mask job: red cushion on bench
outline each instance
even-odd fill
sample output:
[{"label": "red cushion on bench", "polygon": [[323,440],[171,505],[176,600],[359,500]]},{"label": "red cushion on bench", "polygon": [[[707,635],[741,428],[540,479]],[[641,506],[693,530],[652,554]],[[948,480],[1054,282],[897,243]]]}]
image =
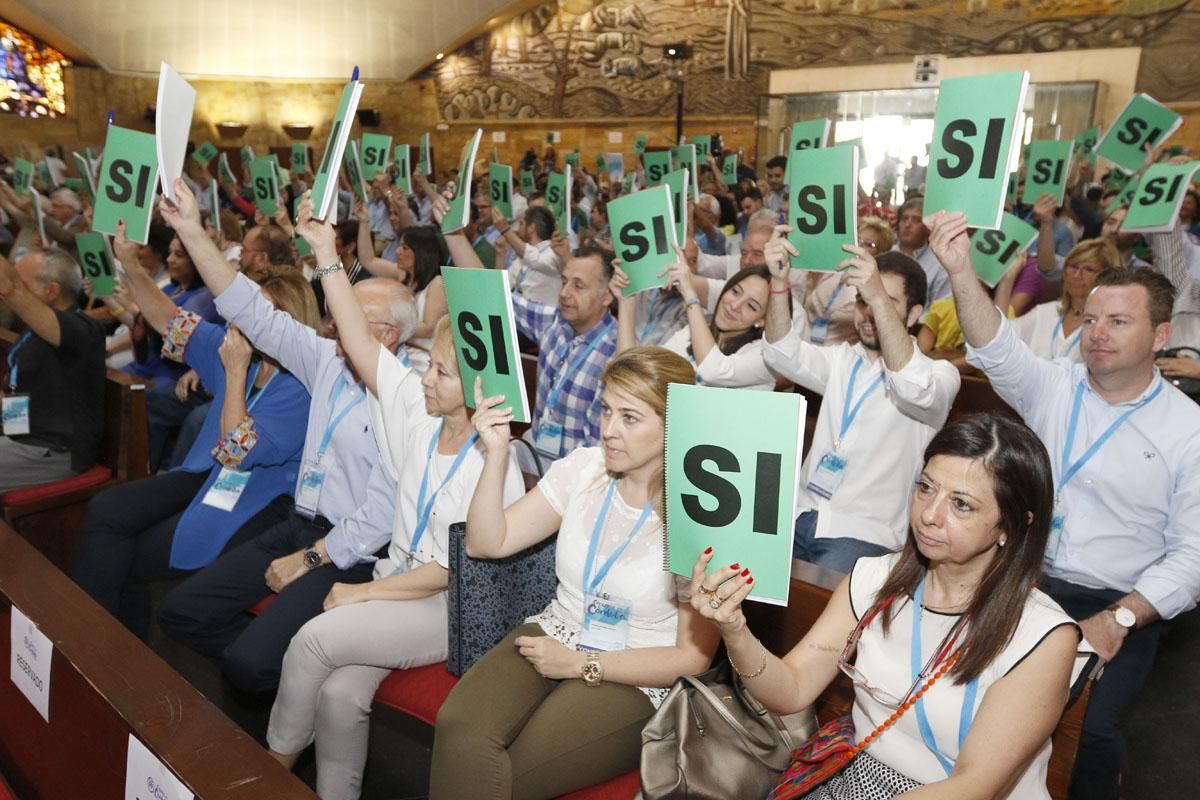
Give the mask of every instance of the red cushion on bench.
[{"label": "red cushion on bench", "polygon": [[446,661],[425,666],[392,671],[380,686],[375,695],[376,701],[405,713],[430,725],[435,725],[437,712],[459,679],[446,671]]},{"label": "red cushion on bench", "polygon": [[13,507],[41,501],[84,489],[100,486],[110,480],[113,474],[110,468],[98,465],[88,470],[63,480],[16,489],[0,495],[0,506]]}]

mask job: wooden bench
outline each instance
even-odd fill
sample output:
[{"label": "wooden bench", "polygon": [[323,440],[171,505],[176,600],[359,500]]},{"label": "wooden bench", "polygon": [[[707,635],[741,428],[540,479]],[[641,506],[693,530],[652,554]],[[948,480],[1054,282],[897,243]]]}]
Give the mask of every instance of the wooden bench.
[{"label": "wooden bench", "polygon": [[[33,543],[59,568],[69,572],[75,546],[88,501],[101,491],[116,484],[145,477],[148,473],[148,430],[145,393],[142,381],[123,372],[108,368],[104,388],[104,429],[98,452],[96,465],[82,473],[60,481],[18,489],[0,495],[0,507],[8,524]],[[11,331],[0,329],[0,354],[5,354],[19,336]]]},{"label": "wooden bench", "polygon": [[[780,655],[787,653],[804,635],[820,616],[832,593],[844,576],[839,573],[793,559],[788,607],[754,603],[746,606],[750,626],[769,650]],[[1048,767],[1047,787],[1053,800],[1066,800],[1080,737],[1082,724],[1096,670],[1093,662],[1084,672],[1052,736],[1052,751]],[[854,699],[854,689],[848,677],[840,674],[817,702],[818,719],[824,722],[850,712]]]},{"label": "wooden bench", "polygon": [[0,521],[0,659],[6,666],[10,659],[10,609],[17,606],[55,644],[51,668],[48,724],[8,678],[0,680],[0,770],[18,797],[57,800],[124,797],[127,742],[131,732],[195,793],[198,800],[315,800],[315,796],[302,782],[272,759],[259,744],[233,724],[156,655],[102,609],[11,528]]}]

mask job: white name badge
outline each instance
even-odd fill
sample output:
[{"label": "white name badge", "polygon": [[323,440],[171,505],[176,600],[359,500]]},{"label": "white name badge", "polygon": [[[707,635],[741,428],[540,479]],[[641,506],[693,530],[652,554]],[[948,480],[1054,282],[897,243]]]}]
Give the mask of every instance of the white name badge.
[{"label": "white name badge", "polygon": [[203,504],[227,511],[232,511],[247,485],[251,475],[250,471],[243,471],[228,467],[224,467],[203,498]]},{"label": "white name badge", "polygon": [[819,318],[812,323],[810,330],[810,343],[820,345],[824,344],[828,336],[830,325],[830,320],[823,318]]},{"label": "white name badge", "polygon": [[808,490],[825,499],[829,500],[845,478],[846,459],[831,451],[821,457],[807,484]]},{"label": "white name badge", "polygon": [[124,800],[194,800],[194,794],[139,740],[130,733],[128,746]]},{"label": "white name badge", "polygon": [[2,400],[2,426],[4,435],[9,436],[29,434],[30,430],[30,396],[25,394],[5,395]]},{"label": "white name badge", "polygon": [[317,463],[305,463],[295,496],[295,506],[297,511],[310,519],[316,516],[320,493],[326,476],[325,469]]},{"label": "white name badge", "polygon": [[51,641],[14,605],[11,609],[10,644],[11,657],[10,676],[12,681],[45,720],[49,721],[49,701],[51,668],[53,649]]},{"label": "white name badge", "polygon": [[562,454],[564,431],[563,426],[559,423],[546,420],[540,424],[534,434],[534,447],[541,453],[557,460]]},{"label": "white name badge", "polygon": [[612,651],[625,649],[627,645],[631,612],[631,604],[621,599],[605,595],[586,594],[584,600],[584,614],[582,634],[577,649],[584,651]]}]

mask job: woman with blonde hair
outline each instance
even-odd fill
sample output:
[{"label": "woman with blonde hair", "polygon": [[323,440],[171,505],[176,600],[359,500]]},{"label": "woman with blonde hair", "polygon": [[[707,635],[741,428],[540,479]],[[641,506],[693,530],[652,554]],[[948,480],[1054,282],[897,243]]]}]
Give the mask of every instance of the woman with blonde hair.
[{"label": "woman with blonde hair", "polygon": [[1038,305],[1028,313],[1013,320],[1014,327],[1020,337],[1039,356],[1046,359],[1068,358],[1076,362],[1083,362],[1079,342],[1082,331],[1084,305],[1100,274],[1106,270],[1123,268],[1119,252],[1110,240],[1102,238],[1083,241],[1073,247],[1064,260],[1063,269],[1063,292],[1060,300]]},{"label": "woman with blonde hair", "polygon": [[502,558],[519,552],[557,533],[555,596],[545,610],[512,632],[464,675],[440,710],[435,734],[430,795],[433,799],[553,797],[600,782],[638,766],[642,728],[678,676],[695,674],[708,667],[718,638],[678,594],[681,583],[663,569],[663,454],[667,388],[670,383],[693,383],[695,374],[685,359],[662,348],[633,348],[612,359],[602,377],[601,447],[581,447],[553,464],[536,488],[505,508],[500,490],[511,416],[500,397],[485,397],[476,389],[475,427],[487,450],[487,460],[468,513],[467,548],[474,557]]}]

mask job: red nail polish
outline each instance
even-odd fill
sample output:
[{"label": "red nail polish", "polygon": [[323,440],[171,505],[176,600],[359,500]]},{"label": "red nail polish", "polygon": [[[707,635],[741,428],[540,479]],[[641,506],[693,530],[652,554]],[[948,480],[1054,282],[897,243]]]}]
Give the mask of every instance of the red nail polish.
[{"label": "red nail polish", "polygon": [[703,553],[705,555],[711,555],[713,551],[713,549],[710,545],[710,547],[706,548]]},{"label": "red nail polish", "polygon": [[746,582],[747,585],[750,585],[754,583],[754,579],[753,577],[749,577]]},{"label": "red nail polish", "polygon": [[741,576],[744,577],[748,576],[750,573],[750,571],[748,567],[741,572]]},{"label": "red nail polish", "polygon": [[734,563],[730,565],[730,569],[736,570],[740,567],[740,563]]}]

